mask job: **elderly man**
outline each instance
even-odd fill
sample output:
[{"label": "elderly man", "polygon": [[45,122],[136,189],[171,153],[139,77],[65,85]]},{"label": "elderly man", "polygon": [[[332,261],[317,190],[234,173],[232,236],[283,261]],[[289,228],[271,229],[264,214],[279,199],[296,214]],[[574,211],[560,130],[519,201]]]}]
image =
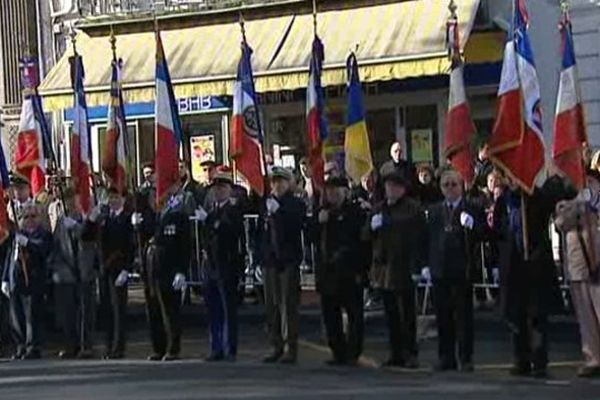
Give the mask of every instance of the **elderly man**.
[{"label": "elderly man", "polygon": [[204,221],[203,233],[206,256],[204,267],[204,289],[205,301],[208,309],[210,340],[210,354],[206,361],[218,361],[223,360],[234,361],[237,355],[238,333],[237,313],[238,297],[238,284],[244,261],[243,242],[244,227],[242,211],[239,204],[233,196],[233,178],[231,172],[218,172],[213,178],[216,203],[209,213],[198,212],[198,218]]},{"label": "elderly man", "polygon": [[[349,199],[348,181],[344,178],[330,178],[325,185],[325,202],[318,214],[320,243],[316,275],[317,290],[321,296],[322,313],[333,358],[328,363],[332,365],[355,365],[362,351],[364,326],[363,317],[363,302],[362,295],[366,270],[369,262],[366,258],[362,235],[365,219],[364,213],[360,206]],[[342,310],[348,315],[347,333],[344,333]]]},{"label": "elderly man", "polygon": [[70,187],[64,191],[64,198],[67,212],[61,212],[55,227],[52,250],[49,259],[49,264],[54,284],[57,310],[60,317],[65,338],[65,347],[59,354],[59,358],[91,358],[93,354],[93,335],[96,310],[95,300],[97,275],[96,262],[98,255],[98,227],[97,220],[100,214],[99,209],[95,208],[88,216],[84,216],[77,210],[74,193]]},{"label": "elderly man", "polygon": [[[295,197],[291,189],[292,173],[287,169],[274,166],[271,171],[271,182],[272,194],[266,201],[266,206],[262,218],[264,222],[263,243],[263,252],[265,283],[265,302],[272,352],[264,358],[264,362],[271,363],[279,361],[283,363],[295,363],[297,359],[298,323],[299,316],[298,309],[300,298],[300,275],[299,268],[302,258],[302,249],[301,234],[306,214],[306,208],[301,199]],[[283,354],[285,345],[287,345],[287,353]]]},{"label": "elderly man", "polygon": [[51,243],[51,234],[42,227],[39,210],[33,201],[22,205],[19,217],[19,229],[12,237],[12,245],[5,260],[4,272],[2,278],[2,293],[9,298],[11,327],[13,339],[18,348],[12,359],[35,359],[41,357],[40,346],[43,318],[44,296],[47,276],[46,261]]},{"label": "elderly man", "polygon": [[384,366],[398,366],[410,368],[418,367],[417,359],[415,285],[413,281],[418,274],[424,258],[426,233],[425,215],[418,202],[407,196],[409,183],[402,174],[396,172],[386,175],[384,180],[385,196],[384,202],[376,208],[369,224],[373,239],[373,260],[372,279],[373,287],[382,289],[386,317],[389,331],[390,357]]},{"label": "elderly man", "polygon": [[429,263],[431,270],[424,268],[423,275],[427,279],[433,278],[434,298],[439,341],[438,348],[439,362],[435,369],[442,371],[457,369],[456,353],[457,355],[456,342],[458,342],[458,355],[461,370],[467,372],[473,371],[473,292],[471,276],[474,267],[472,258],[477,240],[483,235],[486,225],[483,210],[463,197],[463,180],[455,170],[447,170],[442,173],[440,184],[444,199],[431,207],[428,213],[429,255]]}]

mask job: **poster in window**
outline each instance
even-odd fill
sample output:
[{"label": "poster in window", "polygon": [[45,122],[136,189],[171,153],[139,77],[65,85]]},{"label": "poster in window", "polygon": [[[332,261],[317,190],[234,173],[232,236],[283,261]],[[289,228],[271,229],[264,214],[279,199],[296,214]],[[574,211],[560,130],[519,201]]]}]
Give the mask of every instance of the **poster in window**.
[{"label": "poster in window", "polygon": [[191,169],[193,179],[199,182],[203,183],[208,181],[208,177],[201,164],[206,161],[216,161],[215,152],[215,138],[213,134],[206,134],[208,135],[193,136],[190,138],[191,158]]},{"label": "poster in window", "polygon": [[411,131],[411,145],[412,161],[413,163],[426,162],[433,162],[433,133],[431,129],[417,129]]}]

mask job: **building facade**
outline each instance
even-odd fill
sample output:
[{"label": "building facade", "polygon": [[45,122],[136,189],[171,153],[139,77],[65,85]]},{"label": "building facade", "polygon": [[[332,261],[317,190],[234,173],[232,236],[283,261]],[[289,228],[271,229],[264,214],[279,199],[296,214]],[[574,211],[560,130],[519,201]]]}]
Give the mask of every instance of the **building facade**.
[{"label": "building facade", "polygon": [[[42,87],[46,108],[53,111],[55,134],[66,166],[71,117],[67,63],[70,25],[77,22],[79,29],[78,46],[84,57],[94,148],[94,167],[99,168],[102,136],[105,132],[110,58],[108,36],[111,28],[116,32],[118,52],[125,62],[126,110],[135,162],[138,166],[154,158],[153,55],[153,19],[156,14],[162,31],[184,129],[188,137],[183,156],[191,160],[194,171],[201,179],[198,161],[210,156],[218,162],[228,163],[229,121],[231,114],[231,90],[239,53],[239,1],[155,1],[50,0],[43,35],[47,76]],[[326,47],[325,76],[327,113],[330,129],[326,150],[327,158],[341,161],[345,115],[344,58],[358,44],[357,54],[364,84],[368,128],[375,162],[380,163],[387,159],[389,146],[395,140],[403,142],[410,161],[437,166],[444,162],[441,150],[448,92],[448,63],[445,57],[444,34],[448,13],[446,1],[420,0],[399,1],[323,0],[319,3],[319,32]],[[312,28],[311,2],[302,0],[244,1],[243,13],[247,20],[248,39],[255,51],[254,62],[267,148],[277,163],[294,167],[306,152],[305,95]],[[493,123],[503,47],[510,19],[511,1],[458,0],[465,52],[467,92],[481,141],[490,133]],[[599,49],[600,6],[587,0],[572,0],[576,46],[591,145],[600,147],[600,73],[596,68]],[[542,88],[545,134],[551,144],[553,113],[560,67],[557,23],[560,11],[557,1],[529,1],[528,5],[532,16],[532,36]]]},{"label": "building facade", "polygon": [[18,125],[22,99],[19,67],[21,58],[28,52],[33,55],[37,54],[37,13],[35,0],[4,0],[0,8],[0,120],[2,124],[2,143],[7,156],[13,152],[14,140],[18,131]]}]

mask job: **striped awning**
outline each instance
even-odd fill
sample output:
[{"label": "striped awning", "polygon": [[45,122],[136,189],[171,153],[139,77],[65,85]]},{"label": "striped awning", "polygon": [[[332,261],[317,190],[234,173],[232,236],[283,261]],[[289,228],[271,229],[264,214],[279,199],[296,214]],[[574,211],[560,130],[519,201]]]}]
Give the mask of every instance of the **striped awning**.
[{"label": "striped awning", "polygon": [[[445,74],[450,70],[445,48],[446,24],[449,13],[446,0],[415,0],[382,5],[324,12],[318,15],[318,30],[325,47],[325,65],[322,79],[324,86],[345,84],[345,60],[350,50],[357,48],[361,77],[364,83]],[[163,41],[177,97],[231,94],[240,52],[240,28],[237,22],[173,30],[162,32]],[[253,60],[257,91],[262,92],[299,89],[307,86],[308,68],[313,31],[312,14],[276,17],[246,22],[246,34],[249,43],[254,50]],[[117,53],[124,61],[124,83],[126,102],[145,102],[154,100],[155,46],[154,32],[117,35]],[[89,106],[108,104],[109,98],[111,48],[108,37],[92,37],[81,31],[77,36],[77,49],[83,57],[86,73],[85,81]],[[69,49],[45,78],[40,88],[46,110],[56,110],[72,107],[69,61],[73,49]],[[463,48],[468,41],[480,0],[463,0],[457,2]]]}]

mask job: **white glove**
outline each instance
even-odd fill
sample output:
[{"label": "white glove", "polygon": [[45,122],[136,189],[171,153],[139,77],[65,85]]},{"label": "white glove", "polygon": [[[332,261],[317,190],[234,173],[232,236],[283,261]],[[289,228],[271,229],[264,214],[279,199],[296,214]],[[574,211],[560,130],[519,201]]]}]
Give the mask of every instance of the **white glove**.
[{"label": "white glove", "polygon": [[101,214],[101,210],[100,206],[95,206],[91,211],[88,217],[89,221],[90,221],[94,223],[96,222]]},{"label": "white glove", "polygon": [[133,213],[131,217],[131,224],[134,226],[138,226],[144,221],[143,217],[141,213]]},{"label": "white glove", "polygon": [[195,210],[195,218],[201,222],[204,222],[206,219],[208,215],[208,214],[201,205],[200,207],[199,205],[198,209]]},{"label": "white glove", "polygon": [[379,229],[383,226],[383,215],[380,213],[379,213],[372,216],[370,225],[372,231],[375,231]]},{"label": "white glove", "polygon": [[318,219],[319,223],[323,224],[328,222],[329,218],[329,211],[324,209],[319,212]]},{"label": "white glove", "polygon": [[498,284],[500,281],[500,273],[499,268],[493,268],[492,271],[492,276],[493,282],[494,284]]},{"label": "white glove", "polygon": [[173,283],[172,285],[174,290],[179,291],[181,291],[185,289],[187,285],[185,276],[181,273],[177,273],[174,278]]},{"label": "white glove", "polygon": [[429,283],[430,283],[432,279],[431,275],[431,271],[429,267],[423,267],[421,271],[421,276],[423,280]]},{"label": "white glove", "polygon": [[122,270],[117,277],[114,284],[115,284],[116,287],[121,287],[125,285],[127,283],[128,279],[128,273],[126,270]]},{"label": "white glove", "polygon": [[15,240],[17,244],[24,247],[27,246],[29,239],[25,236],[21,234],[17,233],[15,237]]},{"label": "white glove", "polygon": [[474,221],[473,217],[469,214],[463,211],[460,216],[460,222],[463,227],[467,229],[472,230],[474,225]]},{"label": "white glove", "polygon": [[4,280],[1,284],[1,291],[8,299],[10,296],[10,294],[9,283],[5,281]]},{"label": "white glove", "polygon": [[64,220],[64,224],[66,228],[70,230],[71,229],[78,225],[78,222],[72,218],[70,217],[65,217]]},{"label": "white glove", "polygon": [[269,215],[272,215],[277,212],[277,211],[280,207],[279,202],[275,199],[271,197],[270,197],[266,200],[266,204],[267,210]]}]

